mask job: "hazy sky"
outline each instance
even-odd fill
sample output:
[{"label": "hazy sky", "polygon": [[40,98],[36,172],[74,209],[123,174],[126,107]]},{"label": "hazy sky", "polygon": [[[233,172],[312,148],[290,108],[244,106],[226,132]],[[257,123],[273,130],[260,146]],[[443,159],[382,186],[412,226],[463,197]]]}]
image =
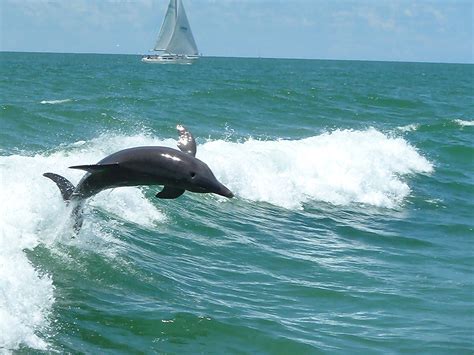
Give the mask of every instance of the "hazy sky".
[{"label": "hazy sky", "polygon": [[[207,56],[247,56],[337,59],[400,60],[407,61],[462,62],[473,63],[474,0],[323,0],[183,0],[192,29],[200,51]],[[7,51],[124,53],[146,53],[153,45],[169,0],[0,0],[0,50]]]}]

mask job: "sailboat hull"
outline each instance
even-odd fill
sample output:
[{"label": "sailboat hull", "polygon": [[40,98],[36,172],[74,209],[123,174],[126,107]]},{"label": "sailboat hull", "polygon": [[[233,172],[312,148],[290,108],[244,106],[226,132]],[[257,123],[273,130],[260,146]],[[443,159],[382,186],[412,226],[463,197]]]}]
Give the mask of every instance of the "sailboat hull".
[{"label": "sailboat hull", "polygon": [[152,64],[193,64],[198,58],[198,56],[174,55],[152,55],[154,56],[148,55],[150,56],[145,56],[141,58],[142,62]]}]

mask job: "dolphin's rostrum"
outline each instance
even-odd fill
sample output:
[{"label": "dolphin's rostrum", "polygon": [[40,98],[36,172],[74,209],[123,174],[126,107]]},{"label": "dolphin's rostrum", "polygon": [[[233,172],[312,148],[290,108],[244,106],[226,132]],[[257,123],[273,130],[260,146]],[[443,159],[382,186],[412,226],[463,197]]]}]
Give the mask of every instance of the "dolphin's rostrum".
[{"label": "dolphin's rostrum", "polygon": [[131,148],[119,151],[110,155],[93,165],[81,165],[69,167],[87,171],[76,187],[64,177],[53,173],[42,174],[56,183],[61,192],[63,199],[68,203],[73,203],[73,214],[75,218],[74,228],[78,233],[82,224],[82,207],[85,200],[103,190],[123,186],[156,185],[164,185],[163,189],[155,196],[162,199],[173,199],[182,195],[186,190],[198,193],[213,193],[227,197],[232,198],[233,194],[230,190],[217,180],[208,166],[203,162],[195,157],[196,151],[196,144],[192,134],[179,124],[177,128],[180,135],[178,146],[180,150],[158,146],[148,146]]}]

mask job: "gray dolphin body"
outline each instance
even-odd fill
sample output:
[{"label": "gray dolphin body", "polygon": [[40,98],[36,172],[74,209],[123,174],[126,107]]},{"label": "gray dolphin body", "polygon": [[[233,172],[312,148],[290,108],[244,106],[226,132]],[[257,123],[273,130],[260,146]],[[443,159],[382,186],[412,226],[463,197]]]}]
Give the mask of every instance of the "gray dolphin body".
[{"label": "gray dolphin body", "polygon": [[228,188],[218,181],[208,166],[203,162],[195,157],[196,151],[196,144],[192,134],[179,124],[177,128],[180,135],[178,146],[179,150],[166,147],[154,146],[135,147],[119,151],[110,155],[93,165],[82,165],[69,167],[87,171],[76,187],[64,177],[53,173],[46,173],[42,175],[54,181],[60,190],[63,198],[66,202],[73,204],[73,215],[75,219],[74,228],[77,233],[82,225],[82,209],[85,200],[103,190],[123,186],[156,185],[164,185],[163,190],[155,195],[162,199],[173,199],[182,195],[186,190],[198,193],[213,193],[227,197],[232,198],[233,194]]}]

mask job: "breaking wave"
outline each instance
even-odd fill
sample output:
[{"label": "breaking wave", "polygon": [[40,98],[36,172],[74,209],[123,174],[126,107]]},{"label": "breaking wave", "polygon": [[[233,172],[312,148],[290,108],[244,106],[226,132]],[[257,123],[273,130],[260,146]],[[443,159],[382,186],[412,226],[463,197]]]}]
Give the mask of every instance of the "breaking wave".
[{"label": "breaking wave", "polygon": [[395,208],[411,193],[407,180],[408,176],[419,173],[430,173],[433,169],[433,165],[403,138],[390,137],[374,129],[369,129],[364,131],[339,130],[300,140],[258,141],[252,139],[242,143],[233,143],[222,141],[209,142],[198,148],[203,160],[208,163],[221,181],[239,196],[249,200],[267,202],[286,208],[301,208],[303,204],[312,201],[322,201],[338,205],[361,203],[382,207]]},{"label": "breaking wave", "polygon": [[[361,131],[337,130],[304,139],[264,141],[249,139],[242,142],[231,142],[223,140],[206,141],[199,145],[197,157],[207,163],[220,181],[230,188],[238,198],[269,203],[286,209],[299,209],[312,202],[322,201],[337,205],[360,203],[387,208],[397,208],[410,193],[409,180],[411,175],[433,172],[433,165],[403,138],[390,136],[373,129]],[[94,163],[111,153],[128,147],[150,145],[176,146],[176,140],[155,138],[144,134],[131,136],[105,134],[88,142],[82,141],[59,147],[57,151],[27,156],[23,155],[0,156],[1,181],[0,194],[8,204],[0,204],[0,322],[0,349],[17,350],[22,344],[37,349],[47,349],[48,344],[37,335],[47,327],[54,299],[54,287],[51,275],[42,273],[28,260],[25,250],[31,250],[41,244],[53,246],[58,242],[67,242],[59,236],[58,228],[64,220],[66,209],[56,185],[43,177],[42,173],[49,171],[61,174],[77,184],[84,172],[68,169],[69,166]],[[148,227],[167,222],[167,217],[137,188],[121,188],[102,192],[108,197],[92,199],[88,208],[98,208],[121,219]]]}]

